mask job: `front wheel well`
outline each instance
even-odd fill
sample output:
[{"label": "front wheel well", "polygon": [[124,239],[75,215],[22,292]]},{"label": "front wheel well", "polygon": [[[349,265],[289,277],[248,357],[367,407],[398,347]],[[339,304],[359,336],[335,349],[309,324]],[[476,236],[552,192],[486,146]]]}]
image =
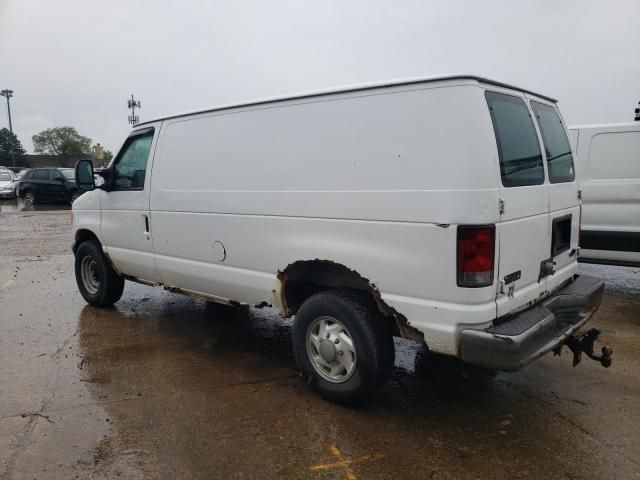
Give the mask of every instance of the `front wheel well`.
[{"label": "front wheel well", "polygon": [[75,236],[75,240],[72,249],[73,253],[75,254],[79,246],[86,241],[95,240],[99,245],[100,243],[98,238],[92,231],[85,229],[81,229],[76,232]]},{"label": "front wheel well", "polygon": [[394,335],[424,343],[423,334],[416,329],[410,326],[406,318],[383,300],[377,286],[358,272],[334,261],[328,260],[315,259],[297,261],[290,264],[277,274],[280,282],[280,298],[283,314],[289,316],[295,314],[305,300],[315,294],[324,291],[332,289],[342,289],[359,291],[370,295],[381,315],[392,323]]}]

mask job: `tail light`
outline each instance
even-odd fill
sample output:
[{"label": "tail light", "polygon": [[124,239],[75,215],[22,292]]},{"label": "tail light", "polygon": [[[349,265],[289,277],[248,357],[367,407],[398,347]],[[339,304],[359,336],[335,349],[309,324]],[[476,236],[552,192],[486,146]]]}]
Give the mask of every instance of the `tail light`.
[{"label": "tail light", "polygon": [[457,285],[461,287],[481,287],[488,286],[493,284],[495,250],[495,225],[486,225],[482,226],[458,226],[457,233]]}]

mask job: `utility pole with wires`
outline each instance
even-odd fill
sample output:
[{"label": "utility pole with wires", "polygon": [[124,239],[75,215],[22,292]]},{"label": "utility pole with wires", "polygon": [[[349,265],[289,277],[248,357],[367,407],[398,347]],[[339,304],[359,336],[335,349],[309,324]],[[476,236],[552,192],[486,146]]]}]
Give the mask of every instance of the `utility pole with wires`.
[{"label": "utility pole with wires", "polygon": [[128,101],[128,107],[131,111],[131,115],[128,116],[128,120],[129,124],[133,127],[137,125],[139,121],[139,117],[136,115],[135,110],[136,108],[141,109],[141,103],[139,100],[135,100],[133,95],[133,93]]}]

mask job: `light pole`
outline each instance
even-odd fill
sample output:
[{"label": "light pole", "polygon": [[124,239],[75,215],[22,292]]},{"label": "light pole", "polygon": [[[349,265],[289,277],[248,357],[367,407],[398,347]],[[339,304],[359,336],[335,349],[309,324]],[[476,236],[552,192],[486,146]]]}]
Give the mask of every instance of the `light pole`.
[{"label": "light pole", "polygon": [[[9,124],[9,129],[11,134],[13,133],[12,129],[12,125],[10,105],[10,99],[13,95],[13,91],[9,89],[5,89],[0,91],[0,95],[6,98]],[[15,167],[15,153],[12,148],[11,152],[12,162],[12,166]]]},{"label": "light pole", "polygon": [[0,91],[0,96],[6,97],[9,123],[9,128],[11,133],[13,133],[12,130],[11,109],[10,111],[10,99],[13,95],[13,91],[8,89],[3,89],[5,90]]}]

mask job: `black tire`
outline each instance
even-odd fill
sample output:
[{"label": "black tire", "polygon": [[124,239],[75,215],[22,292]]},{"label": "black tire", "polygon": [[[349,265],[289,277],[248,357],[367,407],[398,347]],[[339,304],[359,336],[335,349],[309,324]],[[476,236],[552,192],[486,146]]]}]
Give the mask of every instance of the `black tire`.
[{"label": "black tire", "polygon": [[[293,350],[299,370],[314,389],[324,398],[337,403],[349,405],[361,405],[370,399],[373,394],[382,388],[392,372],[395,356],[395,351],[390,321],[382,316],[369,296],[360,292],[344,290],[330,290],[313,295],[304,302],[296,314],[292,330]],[[338,320],[348,331],[352,340],[356,359],[351,375],[341,382],[327,380],[316,370],[308,342],[313,324],[322,318],[332,318]]]},{"label": "black tire", "polygon": [[[124,279],[116,273],[107,260],[102,251],[101,245],[95,240],[83,242],[76,251],[75,256],[75,274],[78,287],[84,299],[90,304],[96,307],[107,307],[112,305],[121,298],[124,288]],[[91,275],[87,274],[90,270]]]}]

